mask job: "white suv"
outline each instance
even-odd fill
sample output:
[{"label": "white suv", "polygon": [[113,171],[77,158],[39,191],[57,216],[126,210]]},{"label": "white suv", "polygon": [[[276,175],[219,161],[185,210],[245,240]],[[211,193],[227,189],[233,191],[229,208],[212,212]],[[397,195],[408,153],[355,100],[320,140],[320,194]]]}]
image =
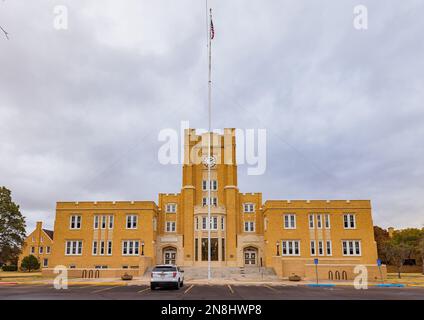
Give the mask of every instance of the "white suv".
[{"label": "white suv", "polygon": [[158,287],[163,287],[170,286],[176,289],[178,289],[183,286],[184,278],[184,271],[175,265],[166,265],[156,265],[153,269],[151,273],[151,280],[150,285],[152,291]]}]

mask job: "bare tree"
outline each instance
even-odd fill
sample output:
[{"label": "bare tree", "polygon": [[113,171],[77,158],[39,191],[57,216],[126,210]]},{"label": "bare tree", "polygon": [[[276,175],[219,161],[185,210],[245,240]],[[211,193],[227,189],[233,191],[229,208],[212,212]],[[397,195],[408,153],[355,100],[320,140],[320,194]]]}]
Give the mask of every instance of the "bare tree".
[{"label": "bare tree", "polygon": [[4,34],[7,40],[9,40],[9,34],[0,24],[0,29]]}]

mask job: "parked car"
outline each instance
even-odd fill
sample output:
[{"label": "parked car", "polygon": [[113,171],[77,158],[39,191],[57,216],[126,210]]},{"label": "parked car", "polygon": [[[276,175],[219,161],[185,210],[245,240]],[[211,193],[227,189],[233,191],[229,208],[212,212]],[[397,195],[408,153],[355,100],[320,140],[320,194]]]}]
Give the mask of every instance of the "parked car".
[{"label": "parked car", "polygon": [[156,265],[153,269],[151,273],[151,280],[150,285],[152,291],[158,287],[171,287],[175,289],[178,289],[183,286],[184,280],[184,271],[175,265]]}]

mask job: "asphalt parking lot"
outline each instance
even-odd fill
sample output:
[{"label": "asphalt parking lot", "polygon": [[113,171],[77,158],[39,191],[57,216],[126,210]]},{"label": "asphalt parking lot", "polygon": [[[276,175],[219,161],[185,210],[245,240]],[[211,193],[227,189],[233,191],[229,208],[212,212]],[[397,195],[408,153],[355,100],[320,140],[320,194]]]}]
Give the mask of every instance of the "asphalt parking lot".
[{"label": "asphalt parking lot", "polygon": [[64,290],[58,290],[50,285],[6,285],[0,286],[0,300],[33,300],[73,300],[77,299],[88,300],[211,300],[306,300],[310,299],[329,300],[362,300],[366,299],[403,300],[424,300],[424,288],[382,288],[370,287],[366,290],[357,290],[351,287],[342,286],[331,288],[312,288],[304,286],[233,285],[192,285],[188,284],[179,290],[162,289],[153,291],[146,285],[115,286],[111,285],[72,285]]}]

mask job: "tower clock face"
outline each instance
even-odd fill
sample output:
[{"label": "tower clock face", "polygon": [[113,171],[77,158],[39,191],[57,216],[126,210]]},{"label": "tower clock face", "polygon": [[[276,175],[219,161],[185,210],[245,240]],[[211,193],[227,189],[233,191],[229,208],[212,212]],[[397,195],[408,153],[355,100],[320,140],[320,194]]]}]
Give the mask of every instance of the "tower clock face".
[{"label": "tower clock face", "polygon": [[213,156],[209,156],[211,157],[205,156],[203,160],[203,164],[207,167],[214,167],[216,164],[216,158]]}]

